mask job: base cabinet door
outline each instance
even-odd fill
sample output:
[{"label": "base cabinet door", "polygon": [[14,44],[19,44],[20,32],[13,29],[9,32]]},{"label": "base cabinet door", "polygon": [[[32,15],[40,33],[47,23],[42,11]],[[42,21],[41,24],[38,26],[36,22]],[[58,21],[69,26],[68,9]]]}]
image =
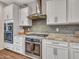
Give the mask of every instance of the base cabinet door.
[{"label": "base cabinet door", "polygon": [[57,54],[57,59],[68,59],[68,48],[59,48],[57,49],[58,53],[57,51],[58,56]]},{"label": "base cabinet door", "polygon": [[51,47],[45,46],[47,47],[46,50],[46,59],[55,59],[54,52],[53,48]]},{"label": "base cabinet door", "polygon": [[79,49],[72,49],[70,50],[71,52],[71,56],[70,54],[71,58],[72,59],[79,59]]},{"label": "base cabinet door", "polygon": [[5,48],[13,51],[14,49],[14,45],[9,43],[5,43]]},{"label": "base cabinet door", "polygon": [[44,52],[42,53],[46,52],[45,53],[43,56],[44,59],[68,59],[68,48],[66,48],[62,47],[62,48],[55,46],[56,47],[52,46],[46,46],[46,48]]}]

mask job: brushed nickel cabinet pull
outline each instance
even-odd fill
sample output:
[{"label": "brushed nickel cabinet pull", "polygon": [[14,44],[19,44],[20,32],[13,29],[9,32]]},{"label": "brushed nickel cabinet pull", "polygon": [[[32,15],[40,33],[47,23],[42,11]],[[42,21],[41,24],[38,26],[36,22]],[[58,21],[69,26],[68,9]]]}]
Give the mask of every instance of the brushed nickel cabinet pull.
[{"label": "brushed nickel cabinet pull", "polygon": [[57,42],[52,42],[52,44],[60,44]]},{"label": "brushed nickel cabinet pull", "polygon": [[57,16],[54,18],[56,23],[57,21],[58,23],[58,17]]},{"label": "brushed nickel cabinet pull", "polygon": [[24,24],[24,21],[22,21],[22,24]]},{"label": "brushed nickel cabinet pull", "polygon": [[54,55],[58,56],[57,55],[57,48],[54,48]]},{"label": "brushed nickel cabinet pull", "polygon": [[7,14],[7,18],[8,20],[8,16]]}]

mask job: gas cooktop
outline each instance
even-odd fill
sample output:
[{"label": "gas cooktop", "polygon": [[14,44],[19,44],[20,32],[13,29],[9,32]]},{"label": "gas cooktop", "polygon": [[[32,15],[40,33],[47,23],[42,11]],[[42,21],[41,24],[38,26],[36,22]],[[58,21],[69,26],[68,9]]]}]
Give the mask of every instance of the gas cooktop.
[{"label": "gas cooktop", "polygon": [[29,34],[26,36],[32,36],[43,37],[47,37],[49,35],[47,34],[36,34],[32,33],[34,34]]}]

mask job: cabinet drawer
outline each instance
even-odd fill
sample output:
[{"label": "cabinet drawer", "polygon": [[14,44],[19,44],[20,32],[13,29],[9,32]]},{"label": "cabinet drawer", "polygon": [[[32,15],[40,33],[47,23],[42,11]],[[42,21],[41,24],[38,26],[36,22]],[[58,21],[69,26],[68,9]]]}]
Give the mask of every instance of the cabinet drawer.
[{"label": "cabinet drawer", "polygon": [[70,47],[72,48],[76,48],[79,49],[79,43],[70,43]]},{"label": "cabinet drawer", "polygon": [[24,43],[20,42],[14,42],[14,44],[19,46],[23,46]]},{"label": "cabinet drawer", "polygon": [[24,45],[24,42],[25,38],[23,37],[15,36],[14,39],[14,44],[20,46]]},{"label": "cabinet drawer", "polygon": [[9,43],[5,43],[5,48],[7,49],[14,50],[14,45]]},{"label": "cabinet drawer", "polygon": [[22,53],[23,55],[25,50],[24,47],[16,45],[15,44],[15,49],[14,47],[15,52]]},{"label": "cabinet drawer", "polygon": [[24,37],[16,36],[14,38],[14,42],[22,42],[24,39]]},{"label": "cabinet drawer", "polygon": [[61,46],[68,47],[68,43],[66,42],[59,41],[51,40],[45,40],[43,41],[47,46],[47,44],[50,45],[54,45]]}]

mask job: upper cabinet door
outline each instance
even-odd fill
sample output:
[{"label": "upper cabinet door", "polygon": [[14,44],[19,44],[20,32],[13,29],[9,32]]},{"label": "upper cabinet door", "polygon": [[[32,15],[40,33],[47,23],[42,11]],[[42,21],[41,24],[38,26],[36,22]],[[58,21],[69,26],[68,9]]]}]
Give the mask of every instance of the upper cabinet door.
[{"label": "upper cabinet door", "polygon": [[68,0],[68,4],[69,2],[68,7],[69,13],[68,11],[69,15],[68,14],[69,18],[68,16],[68,22],[71,23],[79,23],[79,0]]},{"label": "upper cabinet door", "polygon": [[52,1],[47,1],[47,23],[48,25],[55,24],[62,24],[66,23],[66,0],[50,0]]},{"label": "upper cabinet door", "polygon": [[14,4],[12,4],[4,8],[4,19],[16,19],[18,15],[17,16],[18,11],[17,13],[18,8],[19,7]]},{"label": "upper cabinet door", "polygon": [[55,0],[55,20],[57,18],[58,19],[58,23],[62,24],[63,22],[63,24],[66,23],[66,0]]},{"label": "upper cabinet door", "polygon": [[55,22],[54,18],[55,14],[55,5],[54,0],[52,1],[47,1],[47,8],[46,6],[47,10],[46,8],[47,12],[47,24],[54,24]]},{"label": "upper cabinet door", "polygon": [[47,47],[45,52],[47,53],[45,55],[46,59],[56,59],[56,56],[54,54],[54,48],[47,46],[45,47]]},{"label": "upper cabinet door", "polygon": [[21,12],[21,17],[19,22],[20,24],[20,26],[32,26],[32,20],[28,19],[28,14],[29,16],[28,12],[29,14],[29,7],[28,7],[21,9],[20,14]]},{"label": "upper cabinet door", "polygon": [[8,19],[9,15],[8,17],[8,9],[10,8],[6,7],[4,9],[4,19]]}]

